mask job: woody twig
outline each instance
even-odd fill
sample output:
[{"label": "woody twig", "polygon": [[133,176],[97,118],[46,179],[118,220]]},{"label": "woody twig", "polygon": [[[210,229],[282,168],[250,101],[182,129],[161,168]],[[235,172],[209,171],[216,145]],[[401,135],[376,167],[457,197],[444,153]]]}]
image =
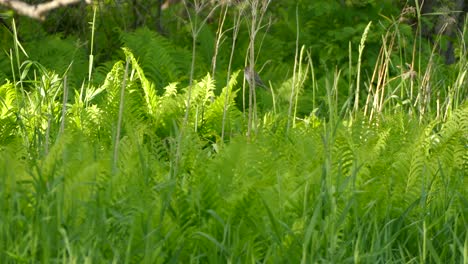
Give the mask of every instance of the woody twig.
[{"label": "woody twig", "polygon": [[[83,0],[55,0],[44,3],[33,5],[28,4],[22,1],[16,0],[0,0],[0,5],[4,5],[22,15],[30,17],[39,20],[43,21],[45,18],[45,14],[54,9],[65,6],[77,3],[83,1]],[[84,0],[84,2],[90,5],[92,0]]]}]

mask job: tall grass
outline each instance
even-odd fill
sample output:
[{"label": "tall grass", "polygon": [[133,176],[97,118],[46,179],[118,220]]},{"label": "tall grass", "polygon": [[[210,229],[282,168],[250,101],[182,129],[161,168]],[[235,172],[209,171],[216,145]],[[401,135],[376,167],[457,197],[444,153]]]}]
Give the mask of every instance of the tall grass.
[{"label": "tall grass", "polygon": [[[68,87],[65,76],[58,76],[33,63],[28,66],[36,71],[36,79],[17,81],[0,86],[0,127],[2,131],[0,145],[0,256],[2,263],[38,262],[87,263],[388,263],[468,263],[468,184],[466,178],[468,167],[468,104],[466,100],[466,60],[460,60],[456,80],[446,89],[441,89],[436,103],[423,98],[435,69],[430,65],[418,77],[406,78],[405,72],[393,79],[389,76],[391,52],[395,51],[393,38],[385,35],[373,76],[367,80],[348,82],[350,94],[344,95],[339,91],[342,80],[341,69],[335,69],[323,84],[317,82],[314,64],[308,51],[297,46],[293,79],[277,88],[263,98],[274,97],[273,110],[260,111],[256,106],[255,87],[250,87],[248,116],[236,104],[239,87],[237,82],[238,71],[217,67],[213,58],[212,71],[228,70],[228,79],[220,94],[214,94],[215,83],[209,74],[201,80],[194,80],[197,35],[205,21],[192,24],[193,50],[189,86],[180,88],[170,83],[161,94],[150,81],[130,49],[124,48],[125,61],[116,62],[99,87],[89,85],[85,94],[78,93],[78,87]],[[253,69],[255,61],[255,35],[261,28],[261,19],[250,24],[250,51],[246,58]],[[312,89],[313,112],[304,116],[297,112],[306,89]],[[231,60],[233,56],[238,25],[232,29]],[[364,32],[358,50],[361,57],[369,27]],[[18,73],[24,70],[17,54],[11,65],[18,65]],[[367,96],[363,105],[361,85],[365,85]],[[221,45],[222,27],[214,45]],[[344,106],[339,104],[341,95],[349,99]],[[263,3],[255,0],[256,4],[243,8],[258,8]],[[325,98],[319,98],[319,89],[325,89]],[[68,92],[76,94],[74,100],[67,100]],[[191,19],[199,16],[188,11]],[[359,77],[360,64],[354,69]]]}]

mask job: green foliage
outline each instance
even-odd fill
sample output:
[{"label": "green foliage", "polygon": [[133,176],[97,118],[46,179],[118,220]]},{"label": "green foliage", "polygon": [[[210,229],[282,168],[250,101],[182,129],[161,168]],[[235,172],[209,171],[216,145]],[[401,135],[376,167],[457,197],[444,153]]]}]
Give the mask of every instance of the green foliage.
[{"label": "green foliage", "polygon": [[[247,261],[252,259],[262,261],[309,261],[319,259],[335,262],[348,262],[351,255],[366,262],[409,261],[420,254],[425,240],[431,241],[429,259],[461,261],[462,255],[447,245],[462,242],[466,236],[466,218],[461,217],[466,199],[466,185],[463,175],[466,164],[466,137],[463,133],[466,124],[467,108],[463,107],[436,132],[411,122],[400,128],[401,116],[374,125],[338,126],[334,136],[324,127],[293,131],[285,139],[283,135],[261,134],[249,144],[244,137],[236,137],[216,155],[205,147],[196,134],[189,133],[182,144],[184,156],[178,175],[169,176],[172,161],[161,157],[158,148],[147,149],[133,132],[120,140],[120,159],[117,172],[110,173],[110,147],[78,132],[68,133],[54,144],[47,155],[37,160],[26,161],[18,158],[25,154],[21,144],[4,147],[1,153],[2,178],[2,238],[1,243],[6,246],[2,257],[7,263],[23,259],[38,259],[49,261],[65,258],[96,261],[165,262],[169,261],[186,262],[198,256],[202,262]],[[151,125],[139,123],[148,133]],[[27,243],[26,249],[15,247]]]},{"label": "green foliage", "polygon": [[[0,150],[2,214],[1,243],[5,249],[2,256],[6,263],[32,259],[48,262],[61,259],[69,261],[110,261],[140,263],[188,262],[196,258],[203,262],[247,262],[251,261],[308,262],[319,259],[332,262],[350,262],[352,258],[365,262],[406,262],[416,258],[438,261],[461,262],[463,254],[449,245],[462,245],[465,238],[467,187],[465,180],[468,115],[466,103],[454,111],[446,122],[417,123],[406,114],[388,115],[370,122],[364,118],[331,126],[311,118],[297,123],[297,127],[286,133],[284,118],[266,115],[256,138],[245,138],[242,112],[235,107],[238,71],[233,74],[228,85],[218,97],[213,93],[216,84],[210,75],[188,87],[179,90],[175,84],[168,85],[160,96],[130,50],[124,48],[128,69],[123,61],[116,62],[102,86],[82,88],[67,105],[65,134],[58,133],[59,107],[62,85],[57,75],[44,70],[39,81],[32,83],[36,89],[28,89],[25,103],[35,107],[21,108],[22,122],[18,124],[14,116],[22,96],[10,82],[2,86],[2,146]],[[178,137],[189,89],[191,89],[191,105],[187,124],[189,128],[179,142]],[[116,141],[115,132],[121,100],[124,100],[123,135]],[[225,125],[231,140],[227,145],[220,142],[225,105],[227,110]],[[112,167],[114,141],[119,147],[117,170]],[[124,87],[124,98],[119,97]]]},{"label": "green foliage", "polygon": [[84,82],[87,71],[88,59],[86,55],[86,50],[82,48],[84,44],[77,39],[72,37],[63,38],[59,35],[54,35],[52,36],[48,36],[42,39],[29,42],[24,45],[25,49],[29,51],[28,54],[29,55],[28,60],[39,62],[46,68],[57,73],[61,76],[66,74],[68,77],[69,84],[76,88]]},{"label": "green foliage", "polygon": [[[2,263],[34,262],[97,263],[105,262],[128,263],[409,263],[464,263],[468,252],[468,186],[465,178],[468,167],[468,105],[465,100],[466,66],[461,62],[449,76],[434,56],[426,57],[426,46],[422,45],[417,55],[420,63],[414,62],[410,27],[385,19],[368,33],[361,71],[363,75],[359,107],[353,111],[351,104],[355,95],[356,53],[364,27],[391,6],[392,1],[350,1],[275,1],[267,13],[281,18],[265,33],[259,33],[257,67],[272,58],[260,75],[271,82],[271,91],[257,90],[252,120],[248,119],[246,99],[251,93],[239,81],[248,44],[249,15],[244,13],[232,63],[233,72],[227,73],[232,35],[226,34],[217,59],[217,72],[208,73],[216,32],[216,23],[209,19],[200,29],[194,53],[189,52],[190,36],[174,36],[172,32],[190,32],[182,6],[171,7],[164,15],[175,14],[181,21],[166,25],[168,37],[144,28],[129,31],[110,28],[121,23],[131,28],[132,20],[148,1],[119,2],[101,1],[99,14],[106,24],[99,24],[96,63],[89,82],[86,50],[75,37],[54,35],[24,42],[29,58],[18,54],[0,61],[0,65],[13,65],[15,79],[0,84],[0,243]],[[306,44],[294,76],[291,69],[295,54],[296,11],[300,20],[300,42]],[[234,14],[246,7],[234,6],[226,18],[226,29],[232,26]],[[197,13],[200,18],[212,10],[214,18],[221,12],[207,8]],[[153,18],[147,9],[141,18],[151,22]],[[0,76],[12,76],[10,70],[1,68]],[[371,78],[374,67],[383,79]],[[121,6],[122,17],[112,13]],[[251,120],[252,134],[247,134],[247,125]],[[109,37],[108,46],[98,42]],[[139,9],[131,9],[133,3],[141,4]],[[122,46],[118,51],[101,51]],[[193,55],[195,68],[191,69]]]},{"label": "green foliage", "polygon": [[188,51],[178,47],[170,42],[165,38],[146,28],[141,28],[132,33],[128,33],[122,32],[121,36],[123,45],[127,47],[134,53],[136,58],[143,67],[142,67],[148,78],[151,81],[160,89],[171,82],[187,80],[182,78],[189,72],[190,66],[191,55]]},{"label": "green foliage", "polygon": [[2,132],[0,136],[0,141],[2,145],[6,145],[15,138],[15,125],[14,118],[15,120],[16,105],[14,104],[16,101],[16,92],[14,87],[10,82],[0,86],[0,129]]}]

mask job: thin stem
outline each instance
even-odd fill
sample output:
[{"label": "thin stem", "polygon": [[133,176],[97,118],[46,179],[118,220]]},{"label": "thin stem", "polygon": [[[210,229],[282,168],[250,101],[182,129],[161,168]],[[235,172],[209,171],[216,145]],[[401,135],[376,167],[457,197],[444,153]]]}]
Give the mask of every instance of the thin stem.
[{"label": "thin stem", "polygon": [[298,5],[296,5],[296,40],[295,57],[293,75],[293,79],[291,88],[291,92],[289,101],[288,116],[287,130],[288,132],[291,126],[291,117],[292,113],[293,103],[294,94],[296,93],[297,77],[298,60],[299,52],[299,20]]},{"label": "thin stem", "polygon": [[130,59],[127,55],[125,70],[122,83],[120,97],[119,113],[118,118],[116,135],[114,145],[113,166],[113,172],[115,172],[117,167],[118,155],[118,149],[120,137],[122,123],[124,107],[124,98],[127,79]]},{"label": "thin stem", "polygon": [[224,142],[225,130],[226,117],[227,113],[230,95],[230,90],[228,86],[230,81],[231,75],[231,69],[236,43],[237,38],[240,27],[240,18],[241,14],[239,12],[235,20],[233,31],[233,36],[232,43],[231,52],[229,60],[227,75],[226,87],[226,91],[224,105],[223,110],[222,129],[221,138],[221,142]]},{"label": "thin stem", "polygon": [[68,99],[68,88],[67,79],[67,75],[64,76],[63,85],[64,89],[62,105],[61,126],[60,124],[59,136],[60,135],[62,135],[64,131],[65,125],[66,108],[66,104]]}]

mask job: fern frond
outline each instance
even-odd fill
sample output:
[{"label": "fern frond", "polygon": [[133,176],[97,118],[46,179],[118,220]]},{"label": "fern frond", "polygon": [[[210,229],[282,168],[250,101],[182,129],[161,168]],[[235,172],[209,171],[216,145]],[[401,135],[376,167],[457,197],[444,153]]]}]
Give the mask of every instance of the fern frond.
[{"label": "fern frond", "polygon": [[47,68],[57,73],[62,76],[71,64],[71,68],[67,74],[68,76],[70,86],[75,87],[79,86],[87,72],[88,68],[88,59],[85,49],[81,48],[79,41],[71,37],[63,38],[59,35],[51,35],[39,40],[26,43],[25,47],[28,52],[30,60],[38,61]]},{"label": "fern frond", "polygon": [[17,110],[16,97],[16,91],[12,83],[8,82],[0,86],[0,131],[3,131],[0,134],[0,145],[6,145],[17,133],[17,124],[15,114]]},{"label": "fern frond", "polygon": [[224,123],[225,127],[225,131],[235,132],[239,132],[241,129],[242,118],[242,114],[239,109],[235,105],[235,101],[237,94],[238,90],[234,90],[234,86],[235,86],[237,82],[237,77],[240,71],[235,71],[232,75],[229,82],[227,87],[224,87],[220,95],[216,97],[214,101],[206,107],[206,112],[204,116],[202,131],[203,135],[208,136],[215,136],[220,137],[223,123],[224,111],[224,107],[226,107],[226,119]]},{"label": "fern frond", "polygon": [[123,79],[124,69],[123,61],[119,61],[114,64],[111,71],[107,75],[105,80],[101,88],[106,92],[103,104],[106,106],[104,107],[110,111],[107,114],[113,115],[117,113],[117,109],[119,100],[119,92],[121,87],[121,83]]},{"label": "fern frond", "polygon": [[155,87],[162,87],[171,82],[178,81],[187,73],[189,73],[191,56],[190,52],[177,47],[173,44],[163,37],[158,35],[153,31],[146,28],[141,28],[132,33],[121,32],[121,39],[124,46],[128,47],[142,66],[141,67],[150,80],[155,83]]},{"label": "fern frond", "polygon": [[123,48],[126,57],[131,61],[133,69],[136,71],[137,75],[138,78],[141,83],[142,88],[144,92],[144,97],[147,109],[148,114],[153,115],[156,113],[156,109],[158,104],[158,97],[155,90],[153,83],[148,80],[145,76],[145,74],[132,53],[128,48]]},{"label": "fern frond", "polygon": [[168,97],[172,97],[176,96],[178,92],[177,91],[177,83],[171,83],[164,88],[165,91],[163,95],[164,98]]},{"label": "fern frond", "polygon": [[0,118],[4,118],[11,114],[11,110],[12,110],[17,107],[13,104],[16,102],[16,90],[13,85],[9,82],[6,82],[6,83],[0,86]]}]

